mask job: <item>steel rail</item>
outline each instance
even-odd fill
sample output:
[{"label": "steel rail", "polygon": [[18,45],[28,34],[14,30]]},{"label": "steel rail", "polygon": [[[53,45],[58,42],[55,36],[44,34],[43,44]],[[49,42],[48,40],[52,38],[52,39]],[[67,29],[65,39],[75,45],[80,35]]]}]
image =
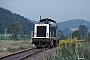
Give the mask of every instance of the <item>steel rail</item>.
[{"label": "steel rail", "polygon": [[26,58],[27,57],[37,53],[43,50],[44,49],[35,49],[37,48],[29,49],[31,48],[23,50],[22,50],[18,52],[13,53],[5,56],[0,57],[0,60],[21,60]]}]

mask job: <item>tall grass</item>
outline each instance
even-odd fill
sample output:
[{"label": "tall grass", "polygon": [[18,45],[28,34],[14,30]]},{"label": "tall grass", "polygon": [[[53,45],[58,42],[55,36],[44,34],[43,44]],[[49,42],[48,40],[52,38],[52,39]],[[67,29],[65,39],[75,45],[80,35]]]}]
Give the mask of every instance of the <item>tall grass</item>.
[{"label": "tall grass", "polygon": [[8,54],[21,50],[28,48],[32,48],[31,41],[29,40],[17,40],[19,41],[11,40],[0,40],[0,56],[3,55]]}]

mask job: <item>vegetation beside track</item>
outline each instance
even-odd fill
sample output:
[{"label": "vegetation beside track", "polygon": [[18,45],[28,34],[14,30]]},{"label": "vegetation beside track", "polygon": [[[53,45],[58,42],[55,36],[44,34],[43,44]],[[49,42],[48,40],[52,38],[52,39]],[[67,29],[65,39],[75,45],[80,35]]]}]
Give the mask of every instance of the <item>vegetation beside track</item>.
[{"label": "vegetation beside track", "polygon": [[81,42],[81,43],[76,41],[78,40],[75,38],[71,40],[67,39],[68,40],[61,40],[59,43],[60,46],[57,48],[56,56],[52,57],[51,57],[47,60],[82,60],[80,59],[86,60],[90,60],[90,51],[89,53],[90,49],[90,42]]},{"label": "vegetation beside track", "polygon": [[14,40],[0,40],[0,56],[12,53],[17,51],[26,49],[27,48],[31,48],[32,47],[31,42],[30,40],[16,40],[18,41]]}]

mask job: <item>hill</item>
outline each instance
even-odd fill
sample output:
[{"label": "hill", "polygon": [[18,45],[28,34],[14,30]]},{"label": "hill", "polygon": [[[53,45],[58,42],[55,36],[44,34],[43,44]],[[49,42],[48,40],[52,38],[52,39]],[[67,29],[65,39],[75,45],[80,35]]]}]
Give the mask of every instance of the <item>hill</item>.
[{"label": "hill", "polygon": [[39,22],[38,21],[32,20],[29,19],[29,21],[35,24]]},{"label": "hill", "polygon": [[30,34],[30,31],[34,30],[33,29],[34,23],[31,22],[31,21],[24,17],[18,14],[14,13],[11,12],[11,11],[0,7],[0,34],[3,34],[6,27],[7,30],[9,24],[15,21],[18,21],[20,24],[20,33],[23,34]]},{"label": "hill", "polygon": [[82,19],[72,19],[74,20],[70,20],[58,23],[58,29],[61,30],[62,30],[68,27],[69,28],[76,28],[76,30],[79,26],[80,25],[85,25],[90,31],[90,22],[86,21]]}]

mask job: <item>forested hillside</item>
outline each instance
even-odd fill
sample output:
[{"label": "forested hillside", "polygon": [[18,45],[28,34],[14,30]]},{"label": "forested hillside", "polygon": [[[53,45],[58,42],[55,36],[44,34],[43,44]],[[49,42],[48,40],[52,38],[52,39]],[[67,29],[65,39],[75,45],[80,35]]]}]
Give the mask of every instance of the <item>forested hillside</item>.
[{"label": "forested hillside", "polygon": [[12,13],[11,11],[0,7],[0,34],[3,34],[5,30],[5,27],[7,29],[9,24],[15,21],[18,21],[20,24],[20,33],[23,34],[30,34],[30,31],[34,30],[33,29],[34,24],[28,20],[28,19],[24,17],[19,15],[20,14]]},{"label": "forested hillside", "polygon": [[85,25],[90,31],[90,22],[86,21],[82,19],[72,19],[74,20],[70,20],[58,23],[59,30],[62,30],[68,27],[69,28],[78,28],[80,24],[81,25]]}]

